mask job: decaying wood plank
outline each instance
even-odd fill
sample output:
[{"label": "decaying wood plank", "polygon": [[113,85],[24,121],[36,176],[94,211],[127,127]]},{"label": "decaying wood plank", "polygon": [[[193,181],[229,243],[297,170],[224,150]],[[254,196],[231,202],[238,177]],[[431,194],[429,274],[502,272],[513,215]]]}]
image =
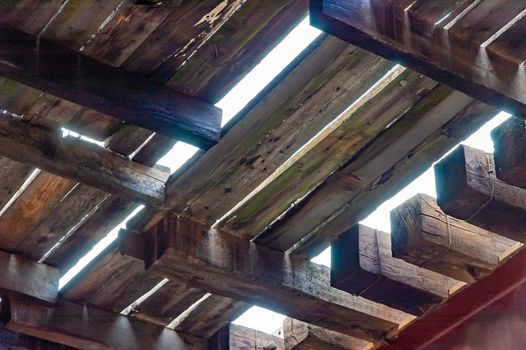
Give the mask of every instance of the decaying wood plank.
[{"label": "decaying wood plank", "polygon": [[60,271],[56,269],[43,264],[37,263],[20,256],[10,254],[0,251],[0,266],[3,266],[0,270],[0,290],[4,293],[10,294],[15,293],[26,295],[47,303],[53,303],[57,300],[59,277],[60,279]]},{"label": "decaying wood plank", "polygon": [[352,337],[344,335],[302,322],[291,318],[286,318],[283,323],[283,331],[285,350],[369,350],[374,348],[374,344],[369,342]]},{"label": "decaying wood plank", "polygon": [[526,189],[526,123],[523,119],[512,117],[491,132],[495,147],[494,155],[497,178],[511,185]]},{"label": "decaying wood plank", "polygon": [[219,139],[221,111],[213,106],[179,93],[162,85],[149,81],[81,55],[76,52],[56,45],[12,28],[2,27],[0,31],[1,40],[6,43],[0,51],[1,63],[0,74],[4,76],[43,91],[116,118],[133,123],[160,133],[183,140],[207,149]]},{"label": "decaying wood plank", "polygon": [[[150,324],[84,305],[80,305],[65,301],[61,301],[50,307],[46,307],[39,304],[10,296],[9,300],[10,317],[5,320],[7,329],[84,350],[137,350],[150,349],[154,350],[171,349],[205,350],[207,346],[203,340]],[[67,322],[63,320],[76,320]]]},{"label": "decaying wood plank", "polygon": [[423,267],[465,282],[471,283],[488,275],[506,259],[522,247],[521,243],[503,237],[445,214],[438,206],[434,198],[420,194],[391,211],[392,235],[392,246],[393,256],[404,260],[412,264]]},{"label": "decaying wood plank", "polygon": [[0,16],[2,24],[11,26],[28,33],[35,35],[39,34],[41,31],[59,10],[64,1],[60,0],[52,0],[43,2],[39,0],[31,0],[13,1],[9,0],[0,2]]},{"label": "decaying wood plank", "polygon": [[309,50],[290,67],[290,71],[277,78],[278,84],[270,87],[259,95],[257,99],[241,113],[239,122],[223,136],[220,142],[191,166],[188,170],[170,183],[168,197],[172,199],[169,204],[177,213],[185,210],[191,215],[209,223],[213,223],[235,206],[283,163],[346,108],[355,98],[365,91],[388,70],[391,64],[348,45],[338,39],[322,37],[310,46]]},{"label": "decaying wood plank", "polygon": [[474,101],[465,95],[453,91],[447,98],[435,100],[422,100],[420,106],[426,113],[421,113],[418,108],[392,124],[375,137],[339,170],[330,176],[311,193],[298,203],[258,238],[267,240],[265,244],[275,249],[307,255],[313,257],[322,252],[339,234],[365,218],[389,197],[395,194],[428,168],[437,159],[487,121],[498,113],[495,109]]},{"label": "decaying wood plank", "polygon": [[[520,17],[526,7],[525,2],[518,0],[509,1],[503,0],[482,1],[466,9],[467,13],[461,13],[460,17],[441,23],[428,23],[429,32],[412,29],[405,9],[408,5],[406,2],[374,2],[369,6],[341,0],[311,0],[311,16],[313,24],[327,32],[388,59],[394,60],[480,100],[517,115],[526,115],[526,99],[522,93],[525,82],[518,70],[523,71],[524,67],[515,65],[509,67],[490,60],[486,52],[486,45],[491,44],[494,35],[512,20]],[[418,18],[424,22],[425,18]]]},{"label": "decaying wood plank", "polygon": [[5,157],[0,157],[0,177],[2,181],[0,185],[0,208],[4,208],[4,207],[23,184],[34,169],[31,165],[26,164],[13,161]]},{"label": "decaying wood plank", "polygon": [[356,225],[348,231],[343,233],[331,246],[331,285],[337,288],[415,315],[419,316],[431,309],[462,287],[464,283],[458,281],[392,257],[391,248],[391,235],[362,225]]},{"label": "decaying wood plank", "polygon": [[526,189],[511,186],[495,177],[495,166],[492,155],[468,146],[462,145],[435,166],[435,173],[438,201],[439,206],[447,214],[466,221],[490,231],[517,241],[526,242]]},{"label": "decaying wood plank", "polygon": [[19,162],[28,163],[45,170],[63,177],[74,179],[108,192],[128,197],[136,201],[159,205],[164,202],[164,183],[168,176],[156,169],[147,167],[110,152],[105,149],[83,141],[68,137],[64,138],[56,134],[37,127],[33,127],[24,122],[10,118],[0,118],[0,136],[1,154]]},{"label": "decaying wood plank", "polygon": [[214,335],[214,337],[209,340],[209,348],[216,350],[240,350],[244,349],[257,350],[284,350],[283,339],[279,337],[251,329],[243,326],[232,324],[227,324],[224,328]]},{"label": "decaying wood plank", "polygon": [[133,237],[139,235],[144,238],[143,248],[128,249],[124,254],[142,250],[146,266],[151,266],[150,270],[169,278],[186,280],[198,287],[205,289],[211,292],[269,308],[316,325],[372,341],[380,341],[395,335],[398,330],[412,320],[412,316],[361,298],[351,296],[329,286],[329,270],[301,259],[289,259],[283,254],[213,229],[199,223],[169,215],[151,230],[142,235],[134,231],[121,230],[121,239],[130,243],[120,243],[123,249],[139,241]]},{"label": "decaying wood plank", "polygon": [[179,331],[191,334],[198,337],[208,339],[241,315],[250,308],[250,305],[233,299],[217,295],[211,294],[198,304],[179,315],[177,317],[169,327]]},{"label": "decaying wood plank", "polygon": [[[276,172],[266,180],[266,186],[249,199],[224,219],[224,226],[236,232],[257,234],[265,230],[265,228],[329,176],[351,160],[366,146],[394,122],[405,117],[409,118],[414,113],[424,113],[448,97],[452,91],[421,75],[399,67],[392,71],[362,96],[353,96],[356,100],[332,124],[328,126],[291,158],[280,169],[287,168],[280,173]],[[258,242],[280,249],[280,241],[292,237],[292,234],[284,237],[266,236],[259,237]],[[364,63],[369,62],[365,58]]]}]

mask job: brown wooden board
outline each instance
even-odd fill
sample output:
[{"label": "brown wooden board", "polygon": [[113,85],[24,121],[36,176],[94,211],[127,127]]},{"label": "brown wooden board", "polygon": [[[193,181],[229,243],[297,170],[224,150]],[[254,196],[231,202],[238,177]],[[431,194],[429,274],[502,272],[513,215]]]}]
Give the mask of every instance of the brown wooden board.
[{"label": "brown wooden board", "polygon": [[284,350],[283,339],[274,335],[271,335],[242,326],[233,324],[229,324],[217,333],[209,341],[209,348],[216,350],[248,349],[255,350]]}]

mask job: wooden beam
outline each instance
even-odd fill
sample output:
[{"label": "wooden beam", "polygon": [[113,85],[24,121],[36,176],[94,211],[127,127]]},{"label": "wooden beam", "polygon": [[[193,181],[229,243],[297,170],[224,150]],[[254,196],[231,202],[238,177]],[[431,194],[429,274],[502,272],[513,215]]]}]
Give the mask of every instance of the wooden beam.
[{"label": "wooden beam", "polygon": [[423,349],[434,340],[458,326],[471,316],[508,294],[519,288],[525,289],[526,285],[526,250],[522,250],[493,272],[492,274],[454,295],[442,307],[435,310],[423,318],[413,323],[400,333],[398,339],[391,344],[383,346],[380,350],[394,350]]},{"label": "wooden beam", "polygon": [[54,303],[57,299],[60,274],[58,269],[26,259],[20,256],[0,251],[0,285],[0,290],[6,294],[16,293],[25,295],[47,303]]},{"label": "wooden beam", "polygon": [[520,242],[526,242],[526,190],[506,184],[495,176],[495,167],[492,155],[468,146],[461,145],[434,167],[435,173],[438,203],[442,210],[447,214],[460,219],[468,221],[487,230]]},{"label": "wooden beam", "polygon": [[148,349],[157,350],[172,349],[205,350],[205,342],[201,339],[126,317],[119,314],[105,311],[93,307],[62,301],[53,306],[47,307],[14,297],[9,297],[7,301],[10,312],[9,317],[5,322],[5,327],[10,330],[50,341],[85,350],[139,350]]},{"label": "wooden beam", "polygon": [[126,197],[138,202],[161,206],[165,196],[165,184],[168,174],[154,168],[145,166],[90,143],[79,140],[73,137],[62,137],[57,134],[14,118],[5,116],[0,118],[0,154],[18,162],[28,163],[62,177],[73,179],[104,191]]},{"label": "wooden beam", "polygon": [[220,132],[221,111],[216,107],[179,93],[160,84],[139,77],[84,56],[79,53],[11,28],[0,26],[0,75],[4,76],[42,91],[116,118],[195,145],[202,148],[209,148],[219,140]]},{"label": "wooden beam", "polygon": [[511,240],[445,214],[438,206],[434,198],[422,194],[418,194],[400,206],[391,211],[392,239],[392,246],[393,256],[404,260],[409,263],[426,268],[465,282],[471,283],[488,275],[507,258],[521,248],[522,244]]},{"label": "wooden beam", "polygon": [[74,348],[40,339],[32,337],[22,334],[15,332],[10,331],[4,328],[0,330],[0,349],[5,349],[12,350],[10,349],[23,350],[41,350],[45,349],[50,350],[74,350]]},{"label": "wooden beam", "polygon": [[286,318],[283,323],[283,331],[285,350],[369,350],[374,348],[374,344],[369,342],[318,327],[290,318]]},{"label": "wooden beam", "polygon": [[521,73],[525,68],[522,63],[526,57],[526,53],[521,51],[522,59],[521,63],[508,58],[506,54],[500,54],[500,40],[514,40],[513,36],[507,38],[497,35],[500,31],[506,32],[505,25],[513,23],[526,8],[526,3],[519,1],[499,1],[474,3],[470,1],[445,3],[443,12],[437,11],[431,16],[420,6],[416,6],[410,1],[369,1],[351,2],[344,0],[311,0],[311,20],[313,25],[344,40],[391,60],[396,61],[482,101],[517,115],[526,115],[526,97],[522,93],[526,82]]},{"label": "wooden beam", "polygon": [[209,349],[218,350],[243,350],[247,349],[254,350],[284,350],[283,339],[279,337],[238,325],[232,324],[227,324],[209,340]]},{"label": "wooden beam", "polygon": [[526,121],[520,118],[512,117],[491,132],[495,147],[494,155],[497,178],[511,185],[526,189]]},{"label": "wooden beam", "polygon": [[[142,257],[147,267],[167,278],[186,280],[198,287],[214,293],[271,309],[319,326],[372,341],[380,342],[395,335],[399,328],[411,321],[414,317],[404,313],[346,293],[330,287],[329,270],[303,259],[291,259],[286,255],[214,229],[194,221],[169,215],[154,227],[143,234],[127,230],[120,230],[121,241],[137,241],[134,236],[141,235],[143,239]],[[140,249],[124,250],[130,244],[122,243],[123,254],[132,253]]]},{"label": "wooden beam", "polygon": [[421,315],[441,302],[464,285],[463,283],[434,272],[392,257],[391,248],[391,235],[359,224],[342,234],[331,246],[331,285],[337,288],[415,315]]}]

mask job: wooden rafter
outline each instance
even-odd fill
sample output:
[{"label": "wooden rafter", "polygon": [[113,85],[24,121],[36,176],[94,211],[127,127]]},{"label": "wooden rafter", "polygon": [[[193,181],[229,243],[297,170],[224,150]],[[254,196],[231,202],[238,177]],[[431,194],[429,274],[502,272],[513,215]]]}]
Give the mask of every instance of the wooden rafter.
[{"label": "wooden rafter", "polygon": [[139,164],[106,149],[87,142],[70,137],[63,137],[55,133],[14,118],[0,117],[0,155],[7,157],[22,163],[27,163],[60,176],[76,180],[101,190],[131,199],[135,201],[160,206],[164,203],[165,192],[165,182],[169,175],[157,169]]},{"label": "wooden rafter", "polygon": [[188,142],[205,149],[210,147],[218,141],[220,134],[221,111],[216,107],[179,93],[158,83],[147,80],[84,56],[72,50],[62,47],[12,28],[0,26],[0,75],[14,80],[42,91],[119,119],[174,138]]},{"label": "wooden rafter", "polygon": [[289,259],[286,255],[216,230],[197,222],[169,215],[153,228],[143,234],[128,230],[121,230],[121,245],[123,254],[129,254],[145,261],[150,270],[172,279],[186,280],[197,286],[215,293],[276,310],[309,323],[360,338],[377,342],[395,335],[398,329],[414,318],[409,315],[364,299],[352,296],[329,286],[329,270],[301,259]]},{"label": "wooden rafter", "polygon": [[439,6],[433,11],[411,1],[377,1],[311,0],[311,18],[314,25],[344,40],[391,60],[397,61],[428,76],[485,102],[518,115],[526,115],[526,98],[522,92],[526,85],[524,77],[526,54],[523,44],[515,45],[524,29],[526,3],[520,0],[486,2],[460,1],[448,2],[446,6]]}]

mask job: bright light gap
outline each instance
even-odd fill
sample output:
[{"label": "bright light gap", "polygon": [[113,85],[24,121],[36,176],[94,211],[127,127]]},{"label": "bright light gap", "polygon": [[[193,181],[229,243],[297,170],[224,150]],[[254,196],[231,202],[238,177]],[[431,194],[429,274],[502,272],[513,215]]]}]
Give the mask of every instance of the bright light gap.
[{"label": "bright light gap", "polygon": [[526,9],[522,11],[515,17],[509,22],[501,28],[493,35],[487,40],[483,43],[481,45],[482,48],[486,48],[488,46],[496,40],[503,34],[507,31],[519,21],[526,17]]},{"label": "bright light gap", "polygon": [[207,293],[204,295],[190,306],[183,312],[179,315],[165,327],[174,330],[196,309],[202,303],[210,297],[213,295],[211,293]]},{"label": "bright light gap", "polygon": [[135,301],[123,310],[121,312],[122,315],[128,315],[133,311],[137,311],[139,306],[152,295],[156,292],[162,287],[169,282],[169,279],[164,278],[155,286],[150,290],[141,296]]}]

